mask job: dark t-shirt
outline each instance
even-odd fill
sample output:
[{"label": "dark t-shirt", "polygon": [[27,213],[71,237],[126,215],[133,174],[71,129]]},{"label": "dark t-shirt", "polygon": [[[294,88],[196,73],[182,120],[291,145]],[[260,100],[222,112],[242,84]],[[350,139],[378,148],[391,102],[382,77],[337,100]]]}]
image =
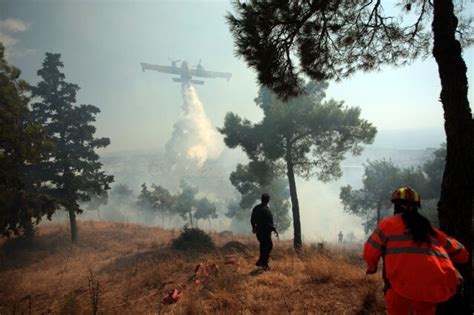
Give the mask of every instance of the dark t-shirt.
[{"label": "dark t-shirt", "polygon": [[251,226],[257,230],[257,232],[268,232],[275,231],[275,229],[271,212],[267,205],[259,204],[253,208],[251,218]]}]

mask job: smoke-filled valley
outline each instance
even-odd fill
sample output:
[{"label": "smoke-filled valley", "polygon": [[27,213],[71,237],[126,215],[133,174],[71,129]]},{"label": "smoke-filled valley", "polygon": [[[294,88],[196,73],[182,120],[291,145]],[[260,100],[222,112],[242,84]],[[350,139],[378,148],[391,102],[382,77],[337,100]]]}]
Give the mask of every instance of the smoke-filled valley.
[{"label": "smoke-filled valley", "polygon": [[[191,159],[170,159],[166,149],[154,152],[142,153],[127,152],[108,154],[102,157],[105,171],[115,175],[115,180],[107,204],[92,207],[84,213],[84,218],[95,220],[99,219],[130,223],[138,223],[154,226],[161,226],[161,217],[159,211],[152,214],[138,208],[136,204],[143,183],[160,185],[174,193],[179,193],[179,182],[183,179],[199,189],[199,196],[206,196],[218,203],[218,218],[214,220],[212,231],[230,230],[245,234],[250,233],[249,218],[235,222],[225,215],[228,211],[228,203],[240,196],[229,180],[229,175],[238,163],[244,163],[248,160],[242,152],[233,152],[236,150],[223,149],[222,154],[215,159],[209,159],[200,165]],[[384,159],[393,161],[395,165],[402,167],[418,166],[430,159],[435,148],[413,149],[391,148],[390,143],[386,142],[387,147],[379,147],[371,146],[365,149],[361,156],[348,156],[342,164],[343,174],[339,180],[329,183],[322,183],[316,180],[298,180],[301,197],[303,222],[303,236],[308,241],[336,241],[337,233],[341,230],[354,233],[358,241],[365,240],[365,235],[360,219],[344,211],[339,196],[340,187],[348,184],[358,188],[362,185],[363,165],[368,161],[380,160]],[[165,219],[165,228],[179,228],[188,223],[176,216]],[[114,188],[118,185],[126,185],[132,192],[126,197],[114,194]],[[291,238],[292,232],[291,226],[284,237]],[[416,141],[432,143],[430,138]],[[208,229],[208,224],[202,224],[203,229]],[[400,137],[406,136],[403,132],[399,132]],[[216,141],[222,141],[219,135]],[[251,209],[247,209],[249,217]],[[67,221],[67,216],[61,220]]]}]

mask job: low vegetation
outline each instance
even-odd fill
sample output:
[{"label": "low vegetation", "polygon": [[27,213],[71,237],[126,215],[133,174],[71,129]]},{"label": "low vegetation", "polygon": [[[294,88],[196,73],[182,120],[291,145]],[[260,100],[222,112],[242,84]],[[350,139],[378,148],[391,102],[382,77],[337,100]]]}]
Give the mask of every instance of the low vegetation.
[{"label": "low vegetation", "polygon": [[216,247],[211,237],[202,230],[198,228],[191,228],[185,227],[180,234],[178,238],[172,240],[171,244],[171,248],[174,249],[184,251],[202,251],[206,252],[214,250]]},{"label": "low vegetation", "polygon": [[[293,250],[291,241],[275,241],[271,271],[262,273],[254,265],[258,252],[258,245],[254,237],[210,234],[216,250],[209,252],[199,251],[190,256],[188,251],[173,250],[171,246],[184,235],[197,232],[189,228],[182,232],[120,223],[85,221],[79,222],[80,238],[77,245],[72,245],[67,237],[69,232],[66,225],[40,225],[34,246],[27,246],[16,239],[1,242],[0,279],[0,313],[111,314],[163,313],[176,314],[277,314],[288,313],[371,314],[384,312],[380,275],[366,276],[359,249],[329,248],[325,245],[324,250],[309,246],[298,256]],[[166,304],[162,302],[176,288],[177,303]]]}]

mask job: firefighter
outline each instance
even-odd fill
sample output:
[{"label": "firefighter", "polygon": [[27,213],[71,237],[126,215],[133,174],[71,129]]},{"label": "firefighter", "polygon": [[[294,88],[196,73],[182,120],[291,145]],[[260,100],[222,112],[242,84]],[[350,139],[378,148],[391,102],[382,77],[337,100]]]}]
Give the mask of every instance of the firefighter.
[{"label": "firefighter", "polygon": [[417,315],[424,314],[435,314],[436,304],[448,300],[457,292],[462,280],[453,263],[462,264],[468,262],[468,253],[462,244],[437,229],[432,227],[428,219],[418,213],[421,203],[419,194],[409,186],[397,189],[392,195],[391,201],[394,205],[394,215],[386,218],[380,222],[365,244],[363,256],[368,266],[367,275],[376,273],[379,259],[383,257],[383,275],[385,283],[385,300],[388,314],[408,314],[413,309]]},{"label": "firefighter", "polygon": [[342,243],[343,241],[343,233],[341,230],[338,235],[338,243]]},{"label": "firefighter", "polygon": [[255,265],[261,267],[265,270],[270,270],[270,267],[268,263],[270,255],[273,245],[271,237],[271,233],[274,232],[278,238],[278,232],[274,226],[273,219],[271,212],[268,206],[270,198],[269,194],[263,193],[261,197],[261,203],[253,208],[251,216],[251,220],[252,232],[255,233],[260,244],[260,256]]}]

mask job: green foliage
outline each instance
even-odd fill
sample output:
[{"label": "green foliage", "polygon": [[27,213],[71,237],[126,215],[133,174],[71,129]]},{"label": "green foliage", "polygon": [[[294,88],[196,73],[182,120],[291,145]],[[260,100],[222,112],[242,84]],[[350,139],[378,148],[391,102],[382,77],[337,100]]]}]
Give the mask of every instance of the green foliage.
[{"label": "green foliage", "polygon": [[246,165],[238,164],[235,171],[231,173],[230,178],[231,183],[237,190],[241,194],[242,198],[239,205],[243,208],[249,208],[253,206],[256,200],[260,199],[262,193],[262,189],[269,187],[277,175],[271,162],[267,161],[252,161]]},{"label": "green foliage", "polygon": [[209,225],[211,219],[216,219],[218,216],[217,211],[217,207],[215,203],[213,203],[206,198],[205,197],[195,201],[195,205],[196,211],[193,216],[196,218],[196,227],[197,225],[197,221],[201,219],[206,219],[209,221]]},{"label": "green foliage", "polygon": [[143,210],[152,209],[155,201],[155,199],[153,196],[152,192],[148,190],[148,188],[144,182],[141,187],[142,187],[142,189],[139,195],[138,194],[136,205]]},{"label": "green foliage", "polygon": [[[191,227],[196,226],[197,228],[197,221],[201,219],[207,219],[210,225],[210,220],[218,217],[216,204],[212,202],[207,198],[196,199],[196,195],[198,191],[197,187],[194,187],[187,182],[182,180],[180,184],[181,192],[176,198],[175,209],[177,213],[181,216],[183,220],[189,220]],[[192,221],[194,217],[195,221]]]},{"label": "green foliage", "polygon": [[178,238],[172,240],[171,244],[171,248],[174,249],[184,251],[194,251],[198,252],[207,251],[213,251],[216,247],[211,237],[202,230],[198,228],[189,228],[185,226]]},{"label": "green foliage", "polygon": [[[111,141],[107,138],[94,138],[96,129],[93,125],[96,115],[101,111],[93,105],[76,105],[76,95],[79,88],[76,84],[65,82],[65,76],[61,71],[63,64],[60,59],[60,54],[47,53],[42,67],[37,73],[41,80],[32,89],[32,96],[38,101],[32,105],[33,109],[32,113],[36,121],[44,126],[47,131],[49,137],[55,146],[55,150],[49,154],[47,161],[40,163],[35,172],[48,181],[49,185],[42,187],[42,190],[55,197],[58,201],[69,213],[71,217],[71,223],[75,225],[75,213],[82,213],[79,203],[89,201],[92,195],[100,196],[110,189],[109,185],[113,180],[113,176],[106,175],[102,170],[102,164],[99,160],[99,156],[94,150],[108,146]],[[73,242],[75,239],[74,230],[72,226]]]},{"label": "green foliage", "polygon": [[[206,198],[196,199],[196,194],[198,193],[198,189],[192,186],[187,182],[182,180],[180,184],[181,191],[177,196],[173,195],[165,188],[158,185],[152,184],[150,191],[144,182],[142,185],[142,190],[137,199],[136,205],[142,210],[156,214],[160,213],[163,221],[164,215],[178,214],[184,221],[188,220],[191,226],[197,225],[197,221],[201,219],[205,219],[209,220],[217,218],[217,205]],[[193,217],[196,220],[194,225]]]},{"label": "green foliage", "polygon": [[189,219],[191,228],[193,226],[193,214],[195,210],[195,196],[199,190],[197,188],[192,186],[186,181],[182,180],[180,184],[181,192],[177,197],[175,207],[176,212],[180,215],[183,220]]},{"label": "green foliage", "polygon": [[[266,1],[253,0],[243,2],[235,1],[235,11],[227,15],[227,20],[234,38],[237,54],[243,57],[249,66],[256,70],[259,82],[263,85],[269,87],[282,97],[295,96],[305,91],[299,76],[305,75],[314,80],[319,81],[325,79],[340,79],[350,75],[357,71],[367,71],[379,69],[382,64],[403,65],[420,56],[426,57],[430,52],[431,30],[429,20],[432,13],[432,4],[427,0],[402,1],[399,7],[401,14],[386,14],[380,1],[333,0],[329,1],[284,1],[272,0]],[[464,35],[459,38],[465,45],[472,44],[472,36],[468,33],[472,19],[459,17],[458,31]]]},{"label": "green foliage", "polygon": [[366,232],[373,229],[377,223],[377,210],[381,219],[384,215],[390,215],[392,205],[390,201],[390,197],[394,190],[400,187],[407,186],[412,187],[420,193],[424,207],[429,206],[425,213],[430,217],[434,217],[435,210],[432,201],[439,198],[442,174],[444,167],[445,146],[444,145],[433,153],[433,158],[427,161],[420,167],[416,168],[412,167],[402,169],[394,165],[392,161],[381,160],[369,162],[365,167],[364,175],[362,180],[363,188],[355,190],[349,185],[341,187],[340,198],[345,210],[358,216],[362,217],[366,220],[363,224]]},{"label": "green foliage", "polygon": [[272,103],[257,103],[264,110],[265,116],[261,122],[255,124],[232,113],[226,115],[224,126],[220,131],[225,136],[224,141],[229,148],[242,147],[251,160],[261,161],[265,158],[280,167],[280,173],[284,172],[285,160],[290,158],[296,174],[307,179],[314,176],[323,181],[328,181],[340,177],[341,173],[340,165],[345,153],[349,151],[354,154],[359,154],[362,149],[361,144],[372,142],[376,132],[375,128],[368,122],[360,118],[360,109],[356,107],[347,107],[341,102],[331,100],[320,103],[316,102],[312,95],[306,95],[284,102],[274,97]]},{"label": "green foliage", "polygon": [[[159,185],[151,184],[151,190],[149,190],[145,183],[142,186],[142,190],[137,199],[136,205],[144,211],[153,212],[153,213],[160,212],[164,217],[165,213],[172,214],[175,206],[176,197],[172,195],[167,189]],[[131,190],[126,186],[122,185],[122,187],[117,187],[117,190],[122,192],[121,195],[126,194],[124,195],[131,194]]]},{"label": "green foliage", "polygon": [[236,170],[230,174],[230,180],[233,186],[238,190],[241,195],[241,202],[230,203],[228,212],[226,215],[231,218],[235,218],[239,220],[249,220],[249,209],[255,205],[260,199],[262,193],[265,192],[269,193],[271,198],[270,202],[270,206],[273,216],[275,225],[278,231],[283,232],[289,228],[291,222],[289,216],[289,211],[290,205],[289,200],[290,196],[287,182],[281,176],[279,177],[272,163],[268,161],[252,161],[246,165],[238,164]]},{"label": "green foliage", "polygon": [[153,207],[163,214],[164,215],[166,213],[171,214],[176,201],[176,197],[170,194],[168,190],[161,186],[152,185],[153,190],[154,202]]},{"label": "green foliage", "polygon": [[243,221],[248,219],[251,214],[249,209],[242,208],[239,203],[239,199],[234,199],[230,201],[229,201],[227,205],[227,212],[225,213],[226,217],[231,218],[233,218],[239,221]]},{"label": "green foliage", "polygon": [[[441,228],[466,243],[472,238],[472,198],[474,191],[472,183],[474,175],[470,166],[474,164],[472,115],[468,99],[468,84],[466,76],[466,67],[462,54],[462,47],[473,44],[472,18],[469,14],[463,15],[464,1],[442,0],[403,0],[396,3],[402,14],[385,13],[384,7],[387,3],[380,0],[374,1],[335,0],[323,1],[308,1],[250,0],[245,2],[235,1],[235,14],[228,14],[227,19],[234,37],[237,54],[243,57],[249,66],[256,70],[259,83],[272,88],[282,99],[301,94],[303,89],[299,79],[302,74],[316,81],[331,78],[339,80],[358,71],[369,71],[378,69],[385,64],[394,66],[404,65],[421,56],[426,57],[431,52],[437,63],[442,87],[440,99],[443,106],[447,139],[448,155],[439,204],[439,213]],[[466,292],[470,292],[472,270],[467,268],[461,272],[469,281],[465,281]]]},{"label": "green foliage", "polygon": [[[239,191],[245,195],[254,189],[258,181],[269,183],[274,178],[288,176],[288,181],[292,205],[295,240],[295,247],[297,251],[301,246],[301,239],[298,202],[296,190],[295,175],[308,179],[314,177],[326,182],[341,177],[340,163],[347,152],[357,155],[362,151],[362,144],[368,144],[372,142],[377,130],[368,122],[360,118],[360,109],[356,107],[346,107],[343,103],[334,100],[322,101],[327,83],[307,83],[307,94],[284,102],[263,87],[255,100],[257,104],[264,112],[263,120],[255,124],[232,113],[228,113],[225,118],[224,127],[218,130],[224,135],[224,142],[229,148],[241,147],[253,163],[248,166],[252,168],[249,172],[244,166],[239,166],[231,179]],[[250,173],[239,180],[238,175]]]},{"label": "green foliage", "polygon": [[[365,167],[364,175],[362,180],[363,184],[363,188],[354,191],[350,185],[341,188],[340,198],[344,206],[344,210],[364,218],[367,220],[363,224],[366,232],[371,231],[377,222],[377,217],[381,217],[381,211],[386,210],[390,207],[390,197],[392,192],[399,187],[407,185],[403,180],[401,175],[402,171],[394,165],[392,161],[381,160],[369,162]],[[410,177],[409,174],[405,174],[406,178]]]},{"label": "green foliage", "polygon": [[21,71],[15,67],[8,64],[5,58],[5,51],[3,46],[0,42],[0,173],[0,234],[7,236],[13,234],[33,233],[33,225],[39,222],[44,215],[50,218],[56,207],[54,200],[49,196],[36,189],[45,182],[42,178],[32,176],[32,170],[37,164],[46,162],[45,155],[53,148],[48,140],[44,128],[39,124],[33,121],[28,104],[30,99],[27,94],[30,88],[27,82],[20,79]]}]

